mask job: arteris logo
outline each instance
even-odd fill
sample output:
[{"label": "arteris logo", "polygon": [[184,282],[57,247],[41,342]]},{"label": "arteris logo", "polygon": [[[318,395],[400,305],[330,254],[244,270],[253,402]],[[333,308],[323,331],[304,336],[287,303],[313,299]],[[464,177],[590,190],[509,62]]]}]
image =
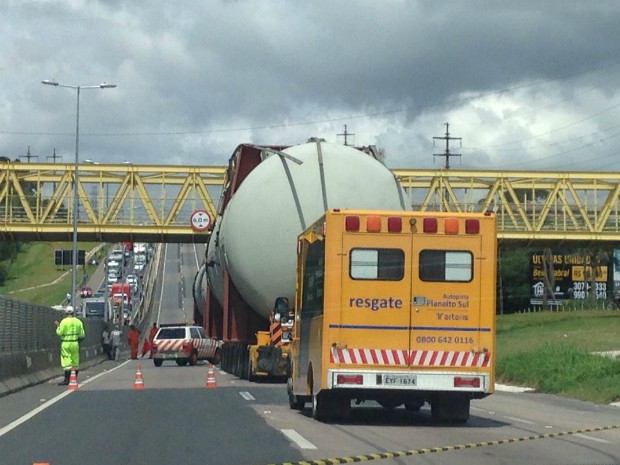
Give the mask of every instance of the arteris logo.
[{"label": "arteris logo", "polygon": [[374,311],[381,309],[398,309],[402,308],[403,302],[401,299],[391,297],[385,298],[369,298],[351,297],[349,300],[349,306],[352,308],[368,308]]}]

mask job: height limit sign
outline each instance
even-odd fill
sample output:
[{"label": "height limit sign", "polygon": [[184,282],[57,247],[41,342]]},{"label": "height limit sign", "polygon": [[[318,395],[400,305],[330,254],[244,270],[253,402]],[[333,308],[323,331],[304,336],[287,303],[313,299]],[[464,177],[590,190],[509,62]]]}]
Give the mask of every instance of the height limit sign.
[{"label": "height limit sign", "polygon": [[209,229],[212,221],[210,216],[208,212],[204,210],[196,210],[192,212],[190,217],[190,221],[192,229],[197,232],[203,232]]}]

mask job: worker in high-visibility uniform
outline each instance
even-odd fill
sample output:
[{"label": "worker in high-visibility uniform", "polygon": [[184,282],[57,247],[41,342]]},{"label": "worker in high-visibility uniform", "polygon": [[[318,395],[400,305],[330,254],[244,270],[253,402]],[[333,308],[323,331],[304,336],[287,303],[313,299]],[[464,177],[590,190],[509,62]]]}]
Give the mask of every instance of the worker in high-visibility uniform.
[{"label": "worker in high-visibility uniform", "polygon": [[71,306],[67,306],[64,317],[61,322],[55,321],[57,327],[56,332],[61,341],[60,354],[61,365],[64,371],[64,380],[59,383],[59,385],[68,385],[70,380],[71,371],[75,370],[77,376],[79,369],[80,356],[79,351],[79,346],[80,342],[85,336],[84,326],[81,320],[74,316],[74,308]]}]

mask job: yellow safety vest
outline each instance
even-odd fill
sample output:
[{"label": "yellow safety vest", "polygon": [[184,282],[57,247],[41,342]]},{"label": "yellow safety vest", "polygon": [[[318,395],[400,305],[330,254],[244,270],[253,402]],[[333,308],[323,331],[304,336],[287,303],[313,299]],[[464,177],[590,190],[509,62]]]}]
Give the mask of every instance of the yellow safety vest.
[{"label": "yellow safety vest", "polygon": [[56,330],[57,335],[60,336],[62,342],[76,342],[81,339],[85,337],[85,333],[82,321],[75,317],[69,316],[63,319],[58,326]]}]

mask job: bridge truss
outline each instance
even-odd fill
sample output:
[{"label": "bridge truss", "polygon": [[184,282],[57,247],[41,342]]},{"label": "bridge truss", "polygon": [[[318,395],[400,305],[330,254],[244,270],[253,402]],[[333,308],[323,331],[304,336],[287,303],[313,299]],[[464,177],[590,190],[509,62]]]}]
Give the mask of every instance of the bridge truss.
[{"label": "bridge truss", "polygon": [[[428,211],[494,211],[498,217],[498,234],[501,241],[559,245],[567,241],[583,243],[598,242],[614,243],[620,241],[620,172],[553,172],[392,169],[394,174],[403,187],[413,208]],[[183,166],[116,164],[84,164],[78,167],[78,223],[79,240],[115,241],[124,240],[159,242],[205,242],[206,234],[191,229],[190,218],[192,211],[203,210],[215,218],[217,214],[217,204],[226,176],[226,166]],[[0,165],[0,237],[5,240],[70,240],[73,229],[73,185],[75,178],[75,165],[68,164],[7,162]]]}]

